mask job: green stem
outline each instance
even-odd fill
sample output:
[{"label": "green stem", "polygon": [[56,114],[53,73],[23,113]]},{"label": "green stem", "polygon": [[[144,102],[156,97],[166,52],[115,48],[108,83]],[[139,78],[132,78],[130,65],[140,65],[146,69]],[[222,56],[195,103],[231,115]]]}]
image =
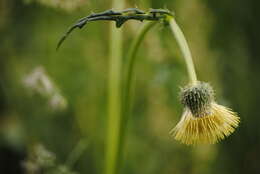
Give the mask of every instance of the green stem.
[{"label": "green stem", "polygon": [[[118,170],[117,164],[120,158],[118,151],[119,149],[120,137],[119,135],[120,133],[122,109],[121,102],[122,96],[121,98],[122,90],[121,80],[122,58],[122,29],[115,28],[113,23],[111,23],[110,28],[110,45],[109,64],[109,68],[108,91],[108,110],[107,133],[106,148],[105,161],[105,165],[104,174],[116,174]],[[112,0],[112,7],[118,9],[122,9],[124,6],[124,0]]]},{"label": "green stem", "polygon": [[[136,55],[139,47],[146,34],[157,22],[149,22],[145,24],[144,24],[139,33],[135,38],[135,39],[130,46],[129,53],[128,51],[127,57],[127,61],[128,61],[126,65],[125,78],[126,78],[124,88],[124,100],[123,98],[124,104],[123,110],[124,118],[122,125],[123,124],[127,125],[128,118],[130,114],[132,100],[131,96],[134,96],[132,95],[133,87],[133,78],[135,75],[134,70],[136,59]],[[123,126],[124,130],[126,126]],[[125,131],[123,130],[122,132],[124,133]]]},{"label": "green stem", "polygon": [[[149,22],[144,25],[138,35],[134,40],[130,46],[129,52],[126,57],[127,59],[126,69],[125,73],[126,79],[124,86],[124,90],[121,90],[120,77],[120,71],[117,71],[116,76],[119,81],[114,82],[118,85],[112,84],[110,77],[109,96],[109,112],[108,129],[106,159],[105,174],[113,174],[118,173],[120,164],[122,163],[122,149],[124,145],[125,139],[126,130],[129,114],[130,116],[131,102],[131,90],[134,73],[134,68],[136,55],[141,42],[144,38],[145,34],[149,31],[150,28],[156,24],[156,22]],[[115,65],[116,61],[114,60],[110,65],[110,76],[111,78],[111,73],[115,71],[115,67],[119,68]],[[121,105],[120,98],[120,91],[123,96],[121,99],[123,105]],[[118,49],[118,47],[114,47],[114,51]],[[112,45],[111,46],[111,52],[113,52]],[[111,35],[114,36],[115,32]],[[113,59],[114,57],[117,55],[113,55]]]},{"label": "green stem", "polygon": [[77,144],[69,155],[65,164],[67,166],[71,169],[73,168],[75,164],[79,159],[82,155],[86,149],[88,145],[88,141],[85,139],[81,139]]},{"label": "green stem", "polygon": [[197,80],[197,78],[193,62],[191,53],[188,45],[184,35],[182,31],[178,25],[173,17],[169,17],[169,21],[170,27],[175,37],[183,55],[185,60],[189,76],[191,84],[196,84]]},{"label": "green stem", "polygon": [[[146,34],[157,22],[148,22],[143,26],[138,34],[132,42],[130,46],[129,50],[126,56],[127,60],[125,67],[124,76],[125,77],[123,94],[122,95],[123,97],[122,102],[123,100],[122,115],[121,123],[120,138],[121,142],[120,143],[119,150],[120,156],[123,156],[123,148],[125,145],[126,139],[126,135],[129,117],[131,114],[132,99],[133,95],[132,96],[133,90],[133,78],[135,75],[134,71],[135,67],[136,57],[138,49]],[[119,164],[122,164],[121,160]]]}]

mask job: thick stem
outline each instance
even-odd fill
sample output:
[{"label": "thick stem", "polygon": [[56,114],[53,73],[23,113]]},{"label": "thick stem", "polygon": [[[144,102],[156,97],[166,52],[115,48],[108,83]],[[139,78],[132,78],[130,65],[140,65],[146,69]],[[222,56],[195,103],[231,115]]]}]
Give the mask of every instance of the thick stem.
[{"label": "thick stem", "polygon": [[[120,159],[119,152],[120,140],[120,136],[122,108],[121,104],[122,102],[121,98],[122,90],[121,78],[122,64],[122,29],[118,29],[114,27],[114,23],[111,23],[110,28],[110,42],[109,44],[110,48],[109,59],[109,68],[108,91],[108,106],[107,135],[106,148],[105,161],[105,165],[104,174],[116,174],[118,171],[118,162]],[[112,0],[112,7],[116,9],[123,9],[124,5],[124,0]]]},{"label": "thick stem", "polygon": [[173,17],[170,17],[169,22],[171,30],[175,37],[183,55],[185,60],[189,76],[191,84],[196,84],[197,80],[197,78],[193,62],[191,53],[188,45],[184,35],[182,31],[178,25]]}]

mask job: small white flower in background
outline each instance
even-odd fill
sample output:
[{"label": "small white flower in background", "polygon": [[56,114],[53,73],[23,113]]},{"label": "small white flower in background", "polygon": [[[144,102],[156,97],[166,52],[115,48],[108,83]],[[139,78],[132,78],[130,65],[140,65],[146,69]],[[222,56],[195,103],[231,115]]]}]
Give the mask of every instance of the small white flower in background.
[{"label": "small white flower in background", "polygon": [[41,67],[36,67],[33,71],[24,78],[24,83],[27,88],[31,88],[32,90],[37,92],[43,95],[44,95],[51,92],[53,89],[53,85],[45,72],[44,68],[40,66]]},{"label": "small white flower in background", "polygon": [[84,6],[87,2],[87,0],[24,0],[26,3],[37,2],[43,5],[53,8],[57,8],[67,11],[72,11],[77,9],[82,6]]},{"label": "small white flower in background", "polygon": [[66,108],[67,104],[67,102],[63,96],[58,93],[55,94],[51,97],[49,101],[49,105],[54,109],[57,108],[62,109]]},{"label": "small white flower in background", "polygon": [[38,66],[40,67],[37,67],[29,74],[24,77],[23,82],[24,86],[28,89],[30,89],[33,93],[37,93],[45,97],[47,97],[48,103],[51,108],[55,110],[65,109],[67,106],[67,102],[65,98],[60,94],[60,92],[53,81],[50,78],[47,74],[45,70],[42,66]]}]

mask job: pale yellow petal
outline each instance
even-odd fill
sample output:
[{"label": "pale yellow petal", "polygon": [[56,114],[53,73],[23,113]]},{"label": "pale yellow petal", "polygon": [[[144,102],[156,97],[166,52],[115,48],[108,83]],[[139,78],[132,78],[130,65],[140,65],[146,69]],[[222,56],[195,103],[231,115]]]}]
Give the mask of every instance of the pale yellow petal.
[{"label": "pale yellow petal", "polygon": [[230,109],[223,106],[217,104],[213,102],[211,105],[211,114],[205,116],[197,117],[193,116],[189,109],[185,109],[180,121],[176,126],[171,132],[175,139],[183,143],[188,145],[195,144],[213,144],[230,135],[235,129],[239,123],[239,118],[235,112]]}]

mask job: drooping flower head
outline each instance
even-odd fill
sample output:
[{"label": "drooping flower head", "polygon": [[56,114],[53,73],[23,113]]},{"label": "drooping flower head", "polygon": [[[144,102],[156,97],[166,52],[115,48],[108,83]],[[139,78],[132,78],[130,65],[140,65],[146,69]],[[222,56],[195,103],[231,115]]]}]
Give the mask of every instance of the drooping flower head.
[{"label": "drooping flower head", "polygon": [[213,144],[230,135],[235,129],[239,123],[239,118],[235,112],[230,109],[220,105],[215,102],[214,96],[214,92],[211,86],[207,83],[202,82],[198,82],[194,85],[190,85],[182,89],[180,96],[181,98],[181,102],[184,106],[184,111],[182,115],[181,119],[174,129],[172,129],[171,133],[175,139],[183,143],[188,145],[195,144]]}]

